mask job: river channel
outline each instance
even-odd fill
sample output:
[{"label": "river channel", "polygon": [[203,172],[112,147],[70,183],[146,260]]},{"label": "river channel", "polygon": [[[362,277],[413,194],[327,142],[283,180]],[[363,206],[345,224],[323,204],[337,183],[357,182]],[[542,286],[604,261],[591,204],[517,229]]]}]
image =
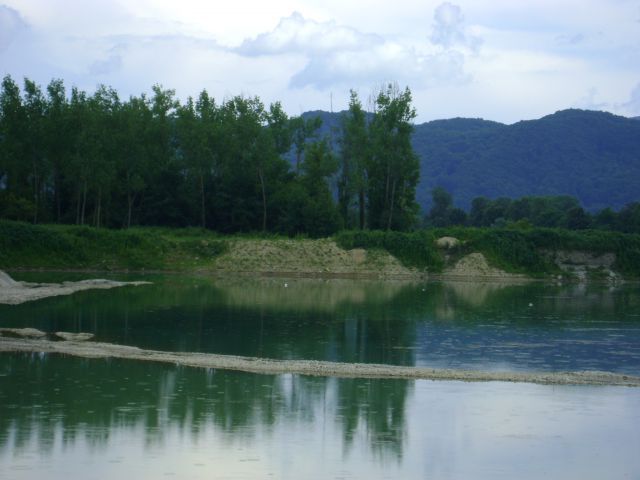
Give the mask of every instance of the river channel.
[{"label": "river channel", "polygon": [[[640,474],[640,389],[631,387],[549,386],[522,383],[363,379],[256,374],[109,359],[83,359],[50,354],[0,354],[0,479],[61,478],[231,478],[235,479],[274,478],[434,478],[532,478],[563,479],[638,478]],[[204,352],[284,359],[304,359],[501,371],[604,371],[640,376],[640,285],[623,286],[471,283],[413,283],[339,280],[219,278],[150,275],[151,285],[78,293],[15,306],[0,305],[0,327],[32,327],[47,331],[92,332],[97,340],[158,350]],[[13,274],[18,280],[51,281],[63,279],[58,274]]]}]

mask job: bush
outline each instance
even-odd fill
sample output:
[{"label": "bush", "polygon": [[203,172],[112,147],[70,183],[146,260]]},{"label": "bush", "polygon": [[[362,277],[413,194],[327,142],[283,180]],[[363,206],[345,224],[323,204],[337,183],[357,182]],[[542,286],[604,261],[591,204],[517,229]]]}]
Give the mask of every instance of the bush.
[{"label": "bush", "polygon": [[355,231],[343,231],[336,234],[334,238],[337,244],[347,250],[355,248],[374,249],[382,249],[394,256],[404,265],[408,267],[438,271],[442,269],[443,262],[435,246],[435,240],[432,234],[424,230],[410,233],[391,231],[372,231],[359,230]]}]

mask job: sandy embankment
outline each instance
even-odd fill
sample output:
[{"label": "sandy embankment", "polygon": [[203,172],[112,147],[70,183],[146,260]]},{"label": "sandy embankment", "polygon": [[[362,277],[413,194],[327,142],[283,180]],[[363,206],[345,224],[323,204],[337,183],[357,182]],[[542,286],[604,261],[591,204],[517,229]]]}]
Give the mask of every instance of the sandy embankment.
[{"label": "sandy embankment", "polygon": [[107,289],[131,285],[135,286],[138,285],[148,284],[151,282],[123,282],[101,279],[93,279],[74,282],[52,283],[33,283],[16,281],[4,272],[0,270],[0,304],[9,304],[14,305],[53,296],[68,295],[79,291],[93,289]]},{"label": "sandy embankment", "polygon": [[596,385],[640,387],[640,377],[603,372],[507,372],[473,371],[373,364],[346,363],[306,360],[283,360],[200,353],[178,352],[168,352],[140,349],[136,347],[104,343],[71,341],[51,341],[36,337],[41,335],[29,335],[33,338],[12,338],[0,336],[0,352],[38,352],[64,354],[87,358],[117,358],[131,360],[148,361],[195,367],[240,371],[261,374],[291,374],[353,378],[418,379],[436,380],[524,382],[529,383],[559,385]]},{"label": "sandy embankment", "polygon": [[[414,280],[423,280],[429,278],[449,280],[462,280],[496,282],[521,282],[529,279],[526,275],[512,274],[490,266],[482,253],[472,253],[461,258],[446,267],[443,272],[436,274],[420,269],[407,267],[392,255],[381,249],[360,249],[344,250],[331,239],[247,239],[240,238],[230,240],[229,250],[214,261],[211,272],[270,276],[352,278],[364,278]],[[448,252],[460,245],[460,241],[452,237],[442,237],[435,246],[443,251],[448,262]]]}]

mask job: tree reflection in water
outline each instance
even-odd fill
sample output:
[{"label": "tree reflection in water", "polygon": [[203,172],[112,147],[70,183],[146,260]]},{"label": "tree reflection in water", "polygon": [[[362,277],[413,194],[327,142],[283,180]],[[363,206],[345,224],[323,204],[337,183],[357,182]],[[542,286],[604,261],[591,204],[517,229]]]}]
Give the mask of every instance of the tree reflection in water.
[{"label": "tree reflection in water", "polygon": [[72,445],[80,437],[95,449],[105,448],[113,431],[129,430],[133,434],[143,428],[147,446],[162,444],[167,433],[176,429],[196,440],[205,429],[214,428],[229,444],[251,440],[258,432],[269,435],[275,425],[290,424],[316,429],[315,424],[330,422],[342,433],[344,449],[348,450],[358,435],[362,435],[376,456],[401,458],[405,432],[405,404],[414,382],[400,380],[344,379],[290,375],[260,375],[151,364],[118,360],[89,360],[37,354],[0,355],[0,449],[23,449],[36,442],[41,453],[51,452],[56,447],[56,439],[62,439],[62,445]]}]

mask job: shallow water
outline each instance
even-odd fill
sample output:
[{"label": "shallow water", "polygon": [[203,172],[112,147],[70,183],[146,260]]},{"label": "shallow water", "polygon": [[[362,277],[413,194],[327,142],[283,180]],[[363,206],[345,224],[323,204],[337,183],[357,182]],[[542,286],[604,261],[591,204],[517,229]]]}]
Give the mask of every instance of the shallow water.
[{"label": "shallow water", "polygon": [[261,280],[167,276],[152,278],[154,285],[77,293],[71,296],[51,298],[17,306],[0,305],[0,323],[7,327],[33,327],[48,331],[95,332],[97,340],[132,345],[150,349],[205,352],[286,359],[308,359],[487,370],[524,370],[531,371],[598,370],[640,375],[640,287],[636,284],[613,289],[596,286],[509,285],[468,283],[437,283],[363,282],[340,280],[265,279]]},{"label": "shallow water", "polygon": [[258,375],[177,367],[121,361],[85,360],[36,355],[0,355],[0,478],[22,479],[113,478],[272,478],[475,478],[568,479],[636,478],[640,471],[640,434],[640,389],[604,387],[549,387],[526,384],[361,380]]},{"label": "shallow water", "polygon": [[[116,360],[91,360],[40,354],[0,354],[0,479],[220,478],[241,479],[298,478],[570,479],[640,478],[640,389],[619,387],[556,387],[522,384],[316,378],[293,375],[259,375]],[[614,290],[598,287],[529,285],[525,286],[432,283],[426,284],[335,281],[219,279],[171,276],[153,278],[155,285],[74,294],[16,306],[0,306],[1,326],[92,332],[100,340],[157,349],[199,351],[279,358],[298,358],[505,370],[603,370],[640,375],[640,288],[631,284]],[[48,280],[33,274],[30,280]]]}]

